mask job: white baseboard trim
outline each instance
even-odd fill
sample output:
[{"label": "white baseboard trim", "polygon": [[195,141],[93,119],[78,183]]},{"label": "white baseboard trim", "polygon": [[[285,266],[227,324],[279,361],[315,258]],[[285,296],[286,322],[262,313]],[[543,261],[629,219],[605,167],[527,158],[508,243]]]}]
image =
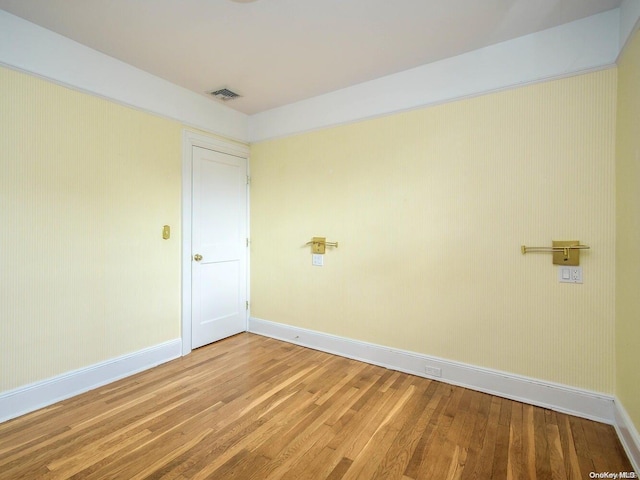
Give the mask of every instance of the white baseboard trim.
[{"label": "white baseboard trim", "polygon": [[181,356],[182,339],[176,339],[129,354],[118,357],[93,365],[73,371],[0,394],[0,422],[6,421],[93,389],[177,358]]},{"label": "white baseboard trim", "polygon": [[[585,390],[456,362],[421,354],[350,339],[251,317],[249,321],[248,331],[257,334],[396,370],[495,395],[557,411],[613,425],[616,421],[613,397]],[[426,365],[441,369],[441,376],[437,377],[426,374],[425,369]]]},{"label": "white baseboard trim", "polygon": [[634,468],[635,472],[640,473],[640,435],[634,425],[619,399],[616,396],[615,401],[615,427],[621,442]]}]

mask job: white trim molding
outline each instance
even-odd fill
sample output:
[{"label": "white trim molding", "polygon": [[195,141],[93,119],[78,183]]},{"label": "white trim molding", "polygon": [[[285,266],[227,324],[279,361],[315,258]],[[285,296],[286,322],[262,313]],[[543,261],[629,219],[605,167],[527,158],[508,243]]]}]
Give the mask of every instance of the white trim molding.
[{"label": "white trim molding", "polygon": [[216,102],[202,94],[195,93],[72,40],[0,9],[0,65],[41,77],[63,86],[111,100],[121,104],[178,121],[187,126],[191,126],[245,142],[248,134],[248,116]]},{"label": "white trim molding", "polygon": [[620,38],[619,42],[620,48],[619,56],[621,55],[635,32],[639,28],[640,14],[640,1],[636,0],[623,0],[621,6],[619,7],[620,23]]},{"label": "white trim molding", "polygon": [[45,380],[11,390],[0,394],[0,423],[50,405],[126,377],[151,368],[179,357],[181,342],[179,338],[170,341],[73,371]]},{"label": "white trim molding", "polygon": [[619,399],[616,396],[615,401],[615,427],[621,442],[629,458],[636,473],[640,473],[640,435]]},{"label": "white trim molding", "polygon": [[617,8],[596,15],[428,64],[256,114],[249,117],[249,141],[256,142],[363,120],[471,97],[525,85],[613,67],[619,52],[620,32],[620,13]]},{"label": "white trim molding", "polygon": [[[261,335],[399,371],[467,388],[588,419],[613,425],[616,421],[614,410],[614,398],[607,395],[499,371],[488,369],[394,348],[387,347],[251,317],[249,321],[249,332]],[[426,374],[426,366],[440,369],[441,375],[437,377]]]}]

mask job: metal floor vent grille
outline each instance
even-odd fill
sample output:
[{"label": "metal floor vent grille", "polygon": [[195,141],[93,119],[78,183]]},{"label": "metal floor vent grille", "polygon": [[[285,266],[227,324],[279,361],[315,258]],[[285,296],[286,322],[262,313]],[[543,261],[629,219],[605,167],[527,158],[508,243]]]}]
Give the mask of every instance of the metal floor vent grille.
[{"label": "metal floor vent grille", "polygon": [[226,88],[221,88],[223,89],[216,90],[209,92],[208,93],[216,98],[217,98],[223,101],[227,101],[240,97],[240,95]]}]

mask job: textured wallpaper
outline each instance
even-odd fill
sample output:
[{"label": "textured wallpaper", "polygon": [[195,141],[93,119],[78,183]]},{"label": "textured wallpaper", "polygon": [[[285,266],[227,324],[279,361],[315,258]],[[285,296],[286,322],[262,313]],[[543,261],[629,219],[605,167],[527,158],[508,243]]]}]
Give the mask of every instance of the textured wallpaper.
[{"label": "textured wallpaper", "polygon": [[[615,390],[615,140],[617,72],[614,68],[323,130],[252,145],[251,236],[252,316],[259,318],[610,394]],[[550,246],[552,240],[578,240],[593,247],[581,256],[584,284],[560,284],[549,254],[520,254],[520,245]],[[312,267],[308,242],[312,236],[324,236],[340,245],[326,254],[324,267]]]},{"label": "textured wallpaper", "polygon": [[[181,125],[16,72],[0,67],[0,243],[0,392],[38,381],[180,337],[180,215]],[[170,224],[174,231],[171,240],[162,240],[162,225]]]},{"label": "textured wallpaper", "polygon": [[638,367],[638,348],[640,344],[640,253],[638,246],[640,238],[640,34],[636,31],[619,62],[618,104],[616,153],[617,157],[617,240],[616,293],[616,334],[617,376],[616,393],[636,426],[636,431],[640,431],[640,371]]}]

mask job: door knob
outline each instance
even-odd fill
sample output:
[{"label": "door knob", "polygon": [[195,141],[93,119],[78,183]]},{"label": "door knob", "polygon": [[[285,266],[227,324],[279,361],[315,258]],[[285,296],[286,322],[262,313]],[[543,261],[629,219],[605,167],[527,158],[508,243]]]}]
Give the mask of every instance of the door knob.
[{"label": "door knob", "polygon": [[196,262],[198,262],[202,260],[203,259],[202,255],[198,254],[195,254],[193,258]]}]

